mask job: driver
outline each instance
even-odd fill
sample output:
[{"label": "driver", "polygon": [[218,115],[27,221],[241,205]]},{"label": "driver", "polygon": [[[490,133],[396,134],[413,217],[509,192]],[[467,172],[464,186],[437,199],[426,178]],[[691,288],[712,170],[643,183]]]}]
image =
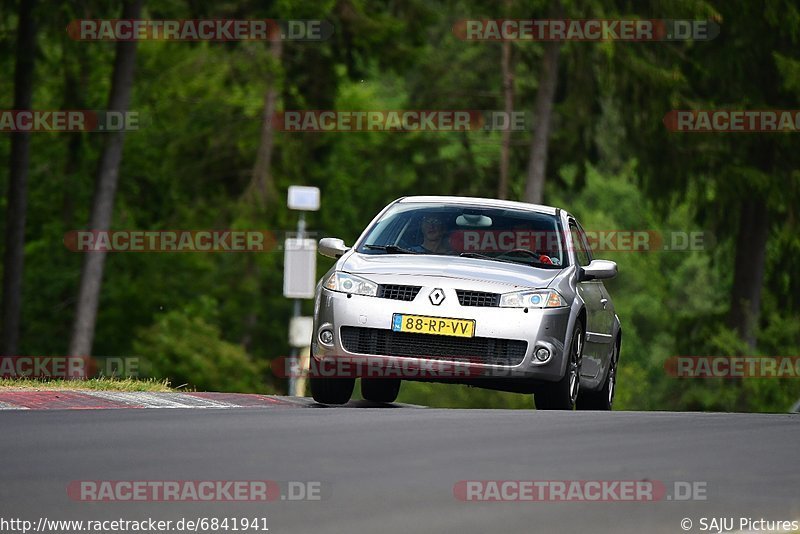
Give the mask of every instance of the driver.
[{"label": "driver", "polygon": [[446,238],[447,234],[442,217],[432,214],[423,216],[420,227],[423,236],[423,240],[422,244],[410,247],[410,250],[421,253],[442,254],[454,254]]}]

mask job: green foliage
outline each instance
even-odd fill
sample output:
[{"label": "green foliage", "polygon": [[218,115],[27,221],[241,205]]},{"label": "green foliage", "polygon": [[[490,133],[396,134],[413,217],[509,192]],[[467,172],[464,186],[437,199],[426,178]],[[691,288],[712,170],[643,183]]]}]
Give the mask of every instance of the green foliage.
[{"label": "green foliage", "polygon": [[500,392],[462,385],[414,382],[404,382],[397,402],[401,402],[439,408],[476,408],[489,409],[493,408],[512,409],[530,409],[534,406],[532,396],[513,393]]},{"label": "green foliage", "polygon": [[143,356],[142,371],[145,375],[156,378],[169,378],[176,387],[187,386],[201,390],[265,393],[262,378],[264,367],[253,361],[242,347],[223,340],[219,328],[208,322],[207,318],[216,314],[216,303],[207,298],[202,298],[183,309],[170,311],[158,317],[153,325],[141,331],[133,345],[135,353]]}]

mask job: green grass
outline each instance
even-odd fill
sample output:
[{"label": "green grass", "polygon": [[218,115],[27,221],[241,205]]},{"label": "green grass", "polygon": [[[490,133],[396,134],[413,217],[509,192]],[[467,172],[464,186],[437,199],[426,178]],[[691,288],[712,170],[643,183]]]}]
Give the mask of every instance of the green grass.
[{"label": "green grass", "polygon": [[0,378],[0,391],[7,390],[29,390],[33,391],[46,390],[89,390],[167,392],[176,390],[170,387],[168,380],[160,380],[152,379],[140,380],[129,378],[95,378],[82,380],[50,379],[49,380]]}]

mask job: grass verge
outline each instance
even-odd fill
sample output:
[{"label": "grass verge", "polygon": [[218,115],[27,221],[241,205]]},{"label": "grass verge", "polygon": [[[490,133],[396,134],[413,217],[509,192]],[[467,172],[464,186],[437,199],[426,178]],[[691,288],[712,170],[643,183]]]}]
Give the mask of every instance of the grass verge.
[{"label": "grass verge", "polygon": [[170,387],[168,380],[146,379],[142,380],[127,378],[95,378],[82,380],[52,379],[47,380],[15,378],[0,378],[0,391],[21,390],[39,391],[44,390],[89,390],[122,391],[168,392],[176,390]]}]

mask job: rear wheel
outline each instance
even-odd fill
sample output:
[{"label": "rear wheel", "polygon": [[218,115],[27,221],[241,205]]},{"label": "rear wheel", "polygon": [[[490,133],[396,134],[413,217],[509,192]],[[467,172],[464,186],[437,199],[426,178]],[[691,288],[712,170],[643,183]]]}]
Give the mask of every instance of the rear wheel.
[{"label": "rear wheel", "polygon": [[355,378],[339,378],[317,377],[312,377],[309,379],[312,396],[316,402],[323,404],[329,404],[336,405],[345,404],[350,400],[355,384]]},{"label": "rear wheel", "polygon": [[401,379],[375,379],[361,378],[361,392],[364,399],[374,402],[391,403],[397,399],[401,385]]},{"label": "rear wheel", "polygon": [[534,396],[536,408],[542,410],[574,410],[580,387],[580,373],[584,336],[583,325],[579,321],[574,328],[566,369],[563,377],[557,382],[544,385]]},{"label": "rear wheel", "polygon": [[612,351],[612,356],[604,383],[602,388],[597,392],[584,390],[580,395],[577,402],[577,408],[580,410],[586,410],[607,411],[612,410],[613,401],[616,387],[616,380],[617,368],[619,357],[619,344],[615,341]]}]

